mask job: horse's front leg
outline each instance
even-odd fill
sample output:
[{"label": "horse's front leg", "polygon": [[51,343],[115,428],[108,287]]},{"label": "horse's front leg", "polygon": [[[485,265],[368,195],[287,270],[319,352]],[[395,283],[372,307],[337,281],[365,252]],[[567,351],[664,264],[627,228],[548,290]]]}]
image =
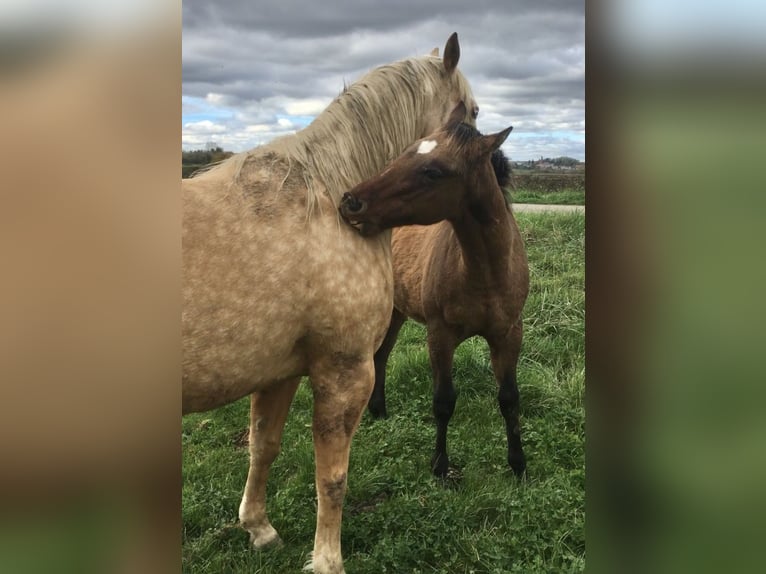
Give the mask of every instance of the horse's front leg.
[{"label": "horse's front leg", "polygon": [[493,369],[498,385],[498,393],[497,397],[500,411],[505,421],[508,446],[508,463],[518,478],[522,476],[526,467],[526,461],[522,447],[519,418],[520,402],[520,394],[518,388],[516,371],[522,340],[523,327],[520,318],[506,337],[488,341]]},{"label": "horse's front leg", "polygon": [[360,358],[342,353],[335,353],[312,367],[311,378],[314,400],[313,434],[316,470],[316,489],[318,501],[317,523],[312,561],[305,568],[319,574],[344,574],[340,537],[343,501],[346,489],[349,455],[352,436],[356,431],[374,382],[374,365],[372,357]]},{"label": "horse's front leg", "polygon": [[282,433],[289,409],[299,383],[300,377],[272,384],[267,390],[254,392],[251,397],[249,440],[250,465],[244,493],[239,508],[239,517],[242,527],[250,533],[251,541],[257,549],[280,542],[280,538],[268,519],[266,508],[266,484],[270,466],[279,453]]},{"label": "horse's front leg", "polygon": [[431,463],[433,474],[438,477],[446,477],[449,466],[449,460],[447,452],[447,430],[449,422],[454,411],[457,397],[452,378],[452,370],[454,354],[457,343],[456,339],[449,329],[442,326],[438,327],[428,324],[428,346],[433,378],[433,412],[436,423],[436,444]]},{"label": "horse's front leg", "polygon": [[387,417],[385,394],[386,367],[389,356],[394,347],[400,330],[406,320],[406,316],[394,308],[388,330],[380,347],[374,356],[375,370],[375,381],[373,391],[368,403],[368,409],[373,418],[383,418]]}]

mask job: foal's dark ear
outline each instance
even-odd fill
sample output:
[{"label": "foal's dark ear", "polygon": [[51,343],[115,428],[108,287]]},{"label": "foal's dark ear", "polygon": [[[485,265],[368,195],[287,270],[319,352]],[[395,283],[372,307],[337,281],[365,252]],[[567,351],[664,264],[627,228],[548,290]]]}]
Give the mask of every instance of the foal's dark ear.
[{"label": "foal's dark ear", "polygon": [[512,126],[511,126],[497,133],[484,136],[481,136],[482,140],[482,148],[485,153],[491,153],[498,149],[504,142],[512,130]]},{"label": "foal's dark ear", "polygon": [[452,74],[457,66],[460,55],[460,48],[458,40],[458,36],[455,31],[449,38],[445,46],[443,60],[444,66],[448,74]]},{"label": "foal's dark ear", "polygon": [[464,102],[461,100],[453,110],[450,115],[444,128],[448,131],[455,128],[461,123],[465,121],[466,117],[467,110]]}]

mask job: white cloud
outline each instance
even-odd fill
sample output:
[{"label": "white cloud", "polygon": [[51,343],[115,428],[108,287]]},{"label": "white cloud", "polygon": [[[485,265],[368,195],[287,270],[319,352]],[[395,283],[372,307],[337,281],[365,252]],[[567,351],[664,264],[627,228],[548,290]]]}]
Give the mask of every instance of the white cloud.
[{"label": "white cloud", "polygon": [[182,134],[182,147],[186,149],[200,149],[206,146],[210,142],[216,142],[225,148],[229,138],[230,132],[226,125],[215,123],[209,120],[201,120],[203,121],[188,122],[183,125]]},{"label": "white cloud", "polygon": [[184,123],[184,131],[190,134],[216,134],[225,133],[228,128],[224,125],[215,123],[209,120],[203,120],[201,121]]},{"label": "white cloud", "polygon": [[262,133],[271,131],[272,127],[268,125],[264,124],[259,124],[253,125],[246,126],[244,131],[247,133]]},{"label": "white cloud", "polygon": [[206,94],[205,100],[210,103],[219,105],[224,104],[226,98],[223,94],[215,93],[210,93]]}]

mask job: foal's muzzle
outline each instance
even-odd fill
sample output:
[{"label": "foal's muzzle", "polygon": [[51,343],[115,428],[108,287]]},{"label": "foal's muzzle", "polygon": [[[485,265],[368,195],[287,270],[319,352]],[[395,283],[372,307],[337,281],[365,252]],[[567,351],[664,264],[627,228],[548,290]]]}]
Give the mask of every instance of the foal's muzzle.
[{"label": "foal's muzzle", "polygon": [[360,218],[360,216],[366,212],[368,208],[368,203],[353,195],[349,191],[343,195],[339,206],[339,210],[344,220],[364,237],[368,237],[376,234],[380,232],[378,225],[368,220],[362,220],[367,218]]},{"label": "foal's muzzle", "polygon": [[349,192],[346,192],[341,199],[340,208],[341,214],[345,217],[351,217],[359,215],[365,212],[367,208],[367,204],[353,195]]}]

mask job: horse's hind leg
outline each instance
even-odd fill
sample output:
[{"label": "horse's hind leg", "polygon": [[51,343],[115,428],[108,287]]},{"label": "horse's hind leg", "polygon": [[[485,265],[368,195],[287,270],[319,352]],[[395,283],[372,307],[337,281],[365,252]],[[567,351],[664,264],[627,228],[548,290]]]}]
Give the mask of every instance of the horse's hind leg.
[{"label": "horse's hind leg", "polygon": [[374,356],[375,368],[375,384],[370,398],[368,404],[368,409],[373,418],[387,418],[387,413],[385,395],[385,388],[386,368],[388,359],[397,339],[400,330],[406,320],[406,316],[394,308],[388,330],[380,347]]},{"label": "horse's hind leg", "polygon": [[457,345],[455,338],[447,328],[435,328],[428,325],[428,339],[429,355],[432,369],[434,389],[433,394],[433,411],[436,422],[436,442],[435,451],[431,461],[433,474],[438,477],[446,477],[449,466],[447,450],[447,428],[455,407],[457,397],[452,378],[452,371],[454,352]]},{"label": "horse's hind leg", "polygon": [[519,394],[516,371],[522,339],[522,324],[520,318],[507,336],[497,340],[489,340],[489,344],[493,369],[498,385],[498,402],[501,413],[505,421],[508,446],[508,463],[516,475],[521,477],[525,471],[526,463],[522,447],[519,419]]},{"label": "horse's hind leg", "polygon": [[280,538],[268,519],[265,500],[267,479],[270,467],[279,452],[282,434],[286,418],[300,380],[300,377],[275,383],[266,390],[254,392],[251,397],[249,440],[250,464],[246,485],[239,509],[239,518],[243,528],[249,532],[253,544],[257,549],[280,542]]},{"label": "horse's hind leg", "polygon": [[318,501],[316,533],[311,563],[305,566],[317,574],[340,574],[344,573],[340,541],[342,510],[346,486],[351,439],[357,428],[372,388],[374,377],[374,365],[371,355],[366,361],[339,353],[335,353],[312,366],[311,377],[314,399],[313,431],[316,471],[316,489]]}]

